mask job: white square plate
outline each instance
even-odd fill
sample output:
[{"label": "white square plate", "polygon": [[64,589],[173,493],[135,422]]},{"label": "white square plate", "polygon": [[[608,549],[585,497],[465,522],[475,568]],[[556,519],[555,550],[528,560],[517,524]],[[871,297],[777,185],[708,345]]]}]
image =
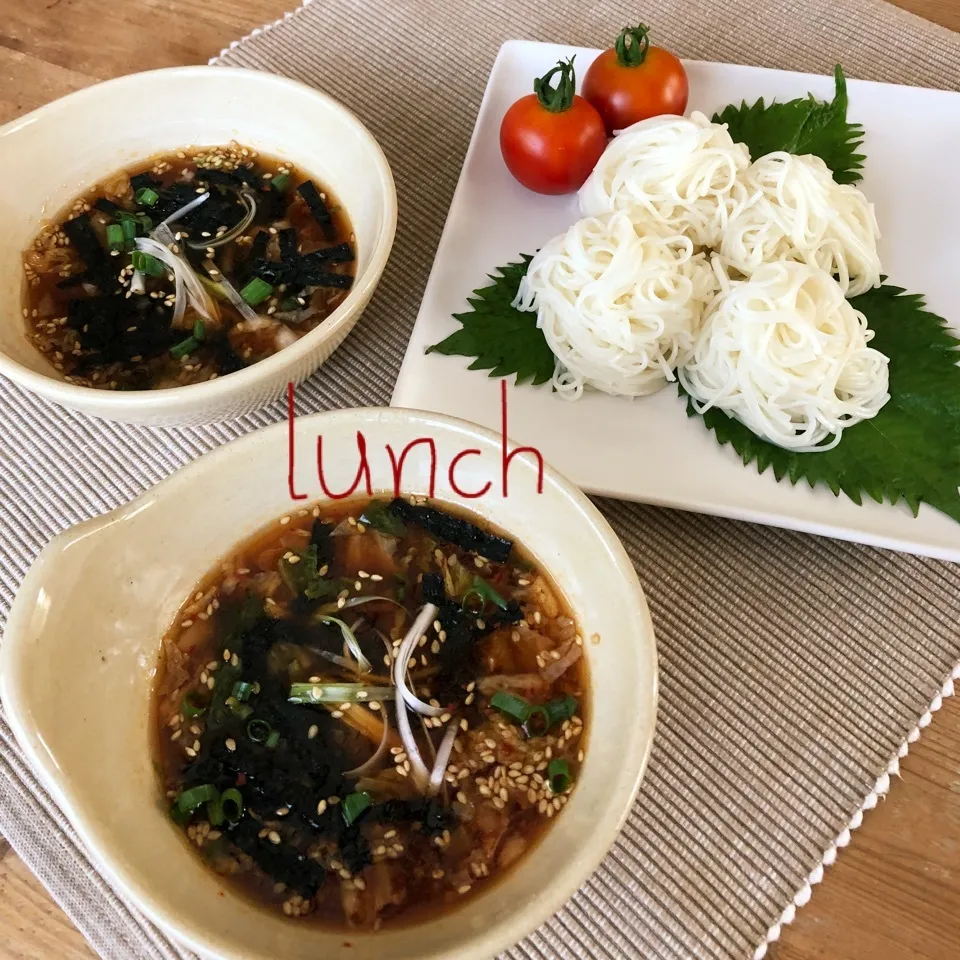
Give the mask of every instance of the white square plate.
[{"label": "white square plate", "polygon": [[[633,401],[593,393],[572,404],[553,395],[549,385],[514,387],[510,378],[508,435],[517,443],[538,447],[547,461],[588,492],[784,527],[960,562],[960,524],[924,504],[915,519],[906,506],[868,502],[860,506],[827,490],[776,482],[772,474],[745,467],[730,447],[721,447],[698,419],[691,419],[672,385],[653,396]],[[530,193],[513,180],[499,154],[499,126],[506,109],[561,57],[575,54],[579,77],[598,51],[515,40],[502,46],[490,78],[392,401],[394,405],[440,412],[500,429],[500,381],[466,369],[469,359],[423,353],[459,327],[451,315],[467,309],[466,298],[497,267],[531,253],[578,218],[576,196],[546,197]],[[880,256],[891,283],[925,295],[929,308],[958,326],[960,189],[956,185],[956,159],[960,154],[960,94],[854,80],[849,82],[850,120],[864,124],[866,164],[862,189],[875,205],[881,229]],[[689,61],[690,98],[688,107],[710,115],[730,103],[792,99],[811,93],[828,101],[834,94],[833,78],[741,66]]]}]

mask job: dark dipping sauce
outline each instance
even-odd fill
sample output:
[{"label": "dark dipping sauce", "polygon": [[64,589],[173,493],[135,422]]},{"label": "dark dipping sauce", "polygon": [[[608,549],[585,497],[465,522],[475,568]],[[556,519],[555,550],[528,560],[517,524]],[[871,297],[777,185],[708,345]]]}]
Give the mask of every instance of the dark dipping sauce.
[{"label": "dark dipping sauce", "polygon": [[[283,517],[235,549],[199,584],[163,640],[154,692],[155,742],[164,801],[200,857],[238,890],[292,918],[311,918],[327,927],[368,929],[418,921],[462,904],[494,882],[532,849],[573,792],[583,759],[588,680],[582,637],[553,584],[524,551],[497,532],[417,497],[325,504]],[[407,684],[419,707],[403,709],[410,730],[400,733],[396,678],[410,636]],[[408,748],[412,736],[422,768]],[[450,758],[435,760],[446,742]]]},{"label": "dark dipping sauce", "polygon": [[[286,163],[233,143],[226,147],[191,148],[159,156],[120,172],[83,194],[55,221],[45,226],[23,258],[25,276],[24,315],[31,341],[71,383],[104,389],[145,390],[199,383],[233,372],[274,354],[321,324],[346,296],[354,280],[355,243],[348,217],[326,190]],[[177,219],[163,224],[206,193],[206,199]]]}]

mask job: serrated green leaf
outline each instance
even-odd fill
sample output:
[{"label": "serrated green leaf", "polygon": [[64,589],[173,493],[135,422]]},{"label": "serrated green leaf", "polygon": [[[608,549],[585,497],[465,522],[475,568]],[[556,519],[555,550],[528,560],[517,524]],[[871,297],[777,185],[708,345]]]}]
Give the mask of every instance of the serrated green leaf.
[{"label": "serrated green leaf", "polygon": [[489,277],[491,283],[474,291],[468,299],[469,311],[453,315],[462,327],[439,343],[429,346],[426,351],[474,358],[468,370],[488,370],[491,377],[503,377],[515,375],[517,384],[530,380],[535,386],[549,381],[553,376],[555,359],[536,323],[536,313],[518,311],[511,305],[532,257],[521,254],[521,262],[507,264]]},{"label": "serrated green leaf", "polygon": [[864,156],[857,152],[863,142],[863,129],[861,125],[848,122],[846,117],[848,104],[846,81],[841,67],[837,65],[835,72],[836,91],[834,99],[828,104],[811,96],[782,103],[774,101],[767,105],[762,98],[752,105],[729,106],[712,118],[714,122],[727,124],[732,138],[748,147],[752,160],[778,150],[800,155],[813,154],[824,160],[838,183],[855,183],[861,179]]},{"label": "serrated green leaf", "polygon": [[[821,453],[794,453],[757,438],[747,427],[715,408],[701,417],[722,445],[730,444],[747,465],[755,464],[760,474],[771,466],[777,479],[788,478],[793,485],[804,479],[812,486],[824,485],[838,495],[841,490],[857,505],[866,497],[891,504],[904,500],[915,515],[922,501],[960,521],[960,370],[957,366],[960,346],[943,319],[924,309],[923,298],[886,283],[851,300],[851,306],[864,313],[875,336],[871,345],[890,358],[890,399],[877,416],[845,430],[837,447]],[[698,416],[688,398],[688,416]]]}]

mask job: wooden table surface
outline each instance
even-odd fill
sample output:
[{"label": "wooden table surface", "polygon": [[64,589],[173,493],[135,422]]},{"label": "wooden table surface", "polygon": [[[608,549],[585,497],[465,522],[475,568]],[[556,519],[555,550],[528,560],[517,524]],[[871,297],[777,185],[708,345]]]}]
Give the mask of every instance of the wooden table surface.
[{"label": "wooden table surface", "polygon": [[[805,907],[769,954],[772,960],[951,960],[960,957],[960,696],[947,701],[902,765],[902,782],[894,784],[887,799],[871,812]],[[105,3],[101,0],[0,0],[0,124],[89,83],[140,70],[206,61],[233,40],[282,15],[295,0],[127,0]],[[89,960],[94,956],[79,933],[25,867],[0,838],[0,960]],[[900,7],[960,31],[960,0],[898,0]]]}]

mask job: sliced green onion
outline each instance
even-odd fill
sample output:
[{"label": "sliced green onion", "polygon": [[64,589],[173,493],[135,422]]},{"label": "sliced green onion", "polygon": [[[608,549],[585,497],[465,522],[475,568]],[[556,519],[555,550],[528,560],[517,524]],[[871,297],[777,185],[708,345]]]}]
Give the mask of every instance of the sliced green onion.
[{"label": "sliced green onion", "polygon": [[170,355],[175,358],[180,358],[187,355],[200,346],[200,342],[196,337],[192,336],[170,348]]},{"label": "sliced green onion", "polygon": [[270,734],[265,743],[265,746],[269,749],[274,749],[279,743],[281,738],[279,732],[273,729]]},{"label": "sliced green onion", "polygon": [[273,292],[273,286],[257,276],[251,280],[241,289],[240,294],[241,298],[247,303],[252,306],[256,306],[268,298]]},{"label": "sliced green onion", "polygon": [[343,621],[335,617],[321,614],[316,616],[315,619],[322,622],[328,622],[339,626],[344,640],[358,664],[359,668],[362,673],[368,673],[372,671],[372,666],[363,653],[358,640],[350,627]]},{"label": "sliced green onion", "polygon": [[201,341],[204,339],[205,329],[204,319],[198,316],[195,322],[192,335],[194,339]]},{"label": "sliced green onion", "polygon": [[235,788],[229,788],[222,793],[220,800],[220,805],[225,818],[229,821],[234,823],[238,821],[242,818],[244,810],[243,798],[239,790]]},{"label": "sliced green onion", "polygon": [[395,687],[377,686],[370,686],[358,683],[293,683],[289,691],[288,702],[304,704],[316,703],[369,702],[377,702],[396,699],[396,691]]},{"label": "sliced green onion", "polygon": [[131,261],[135,269],[151,276],[158,277],[163,276],[165,272],[165,267],[159,260],[151,255],[138,250],[134,250],[131,255]]},{"label": "sliced green onion", "polygon": [[253,689],[253,684],[245,681],[238,681],[233,687],[231,695],[238,701],[245,701],[249,699]]},{"label": "sliced green onion", "polygon": [[478,613],[482,612],[488,601],[503,610],[507,609],[508,605],[506,600],[491,586],[478,576],[475,576],[471,585],[465,593],[461,602],[462,609],[466,612],[469,599],[476,597],[481,601]]},{"label": "sliced green onion", "polygon": [[276,190],[281,191],[285,189],[289,181],[289,174],[281,173],[272,178],[271,185]]},{"label": "sliced green onion", "polygon": [[169,812],[172,819],[180,826],[186,826],[190,818],[190,813],[185,813],[180,810],[177,800],[175,800],[171,805]]},{"label": "sliced green onion", "polygon": [[550,761],[547,772],[551,791],[555,794],[560,794],[566,791],[572,783],[572,777],[568,761],[562,758],[557,758]]},{"label": "sliced green onion", "polygon": [[551,724],[549,712],[544,706],[531,706],[526,718],[523,723],[522,728],[528,737],[540,736],[546,733],[550,728]]},{"label": "sliced green onion", "polygon": [[246,703],[234,701],[227,703],[232,714],[241,720],[246,720],[254,714],[253,707]]},{"label": "sliced green onion", "polygon": [[117,219],[121,228],[124,239],[128,241],[132,240],[137,236],[138,226],[138,220],[131,214],[124,212],[117,215]]},{"label": "sliced green onion", "polygon": [[282,311],[290,311],[299,309],[302,305],[296,297],[285,297],[280,303],[278,308]]},{"label": "sliced green onion", "polygon": [[149,187],[144,187],[136,191],[134,198],[137,203],[147,206],[152,206],[156,204],[159,199],[159,195],[156,191]]},{"label": "sliced green onion", "polygon": [[365,792],[355,792],[343,798],[341,805],[343,819],[347,826],[352,825],[360,815],[367,809],[372,806],[372,799],[369,793]]},{"label": "sliced green onion", "polygon": [[269,724],[263,720],[255,718],[249,721],[246,728],[247,735],[254,743],[266,743],[273,731]]},{"label": "sliced green onion", "polygon": [[187,718],[191,718],[203,715],[207,707],[195,702],[193,698],[194,694],[191,691],[186,693],[182,700],[180,712]]},{"label": "sliced green onion", "polygon": [[145,213],[138,213],[133,216],[144,234],[148,234],[151,230],[153,226],[153,220]]},{"label": "sliced green onion", "polygon": [[212,827],[216,827],[222,825],[224,821],[224,814],[222,808],[221,796],[218,796],[207,803],[207,818]]},{"label": "sliced green onion", "polygon": [[106,238],[110,250],[117,251],[122,249],[125,241],[124,232],[121,226],[115,224],[111,224],[106,227]]},{"label": "sliced green onion", "polygon": [[498,691],[491,697],[490,705],[504,713],[520,724],[526,722],[532,708],[531,704],[523,698],[505,691]]},{"label": "sliced green onion", "polygon": [[551,723],[551,727],[559,724],[575,715],[578,705],[578,701],[573,697],[569,695],[551,701],[546,704],[546,709],[550,717]]},{"label": "sliced green onion", "polygon": [[217,789],[211,784],[205,784],[187,789],[180,794],[176,802],[181,813],[190,814],[204,803],[211,801],[219,796]]}]

